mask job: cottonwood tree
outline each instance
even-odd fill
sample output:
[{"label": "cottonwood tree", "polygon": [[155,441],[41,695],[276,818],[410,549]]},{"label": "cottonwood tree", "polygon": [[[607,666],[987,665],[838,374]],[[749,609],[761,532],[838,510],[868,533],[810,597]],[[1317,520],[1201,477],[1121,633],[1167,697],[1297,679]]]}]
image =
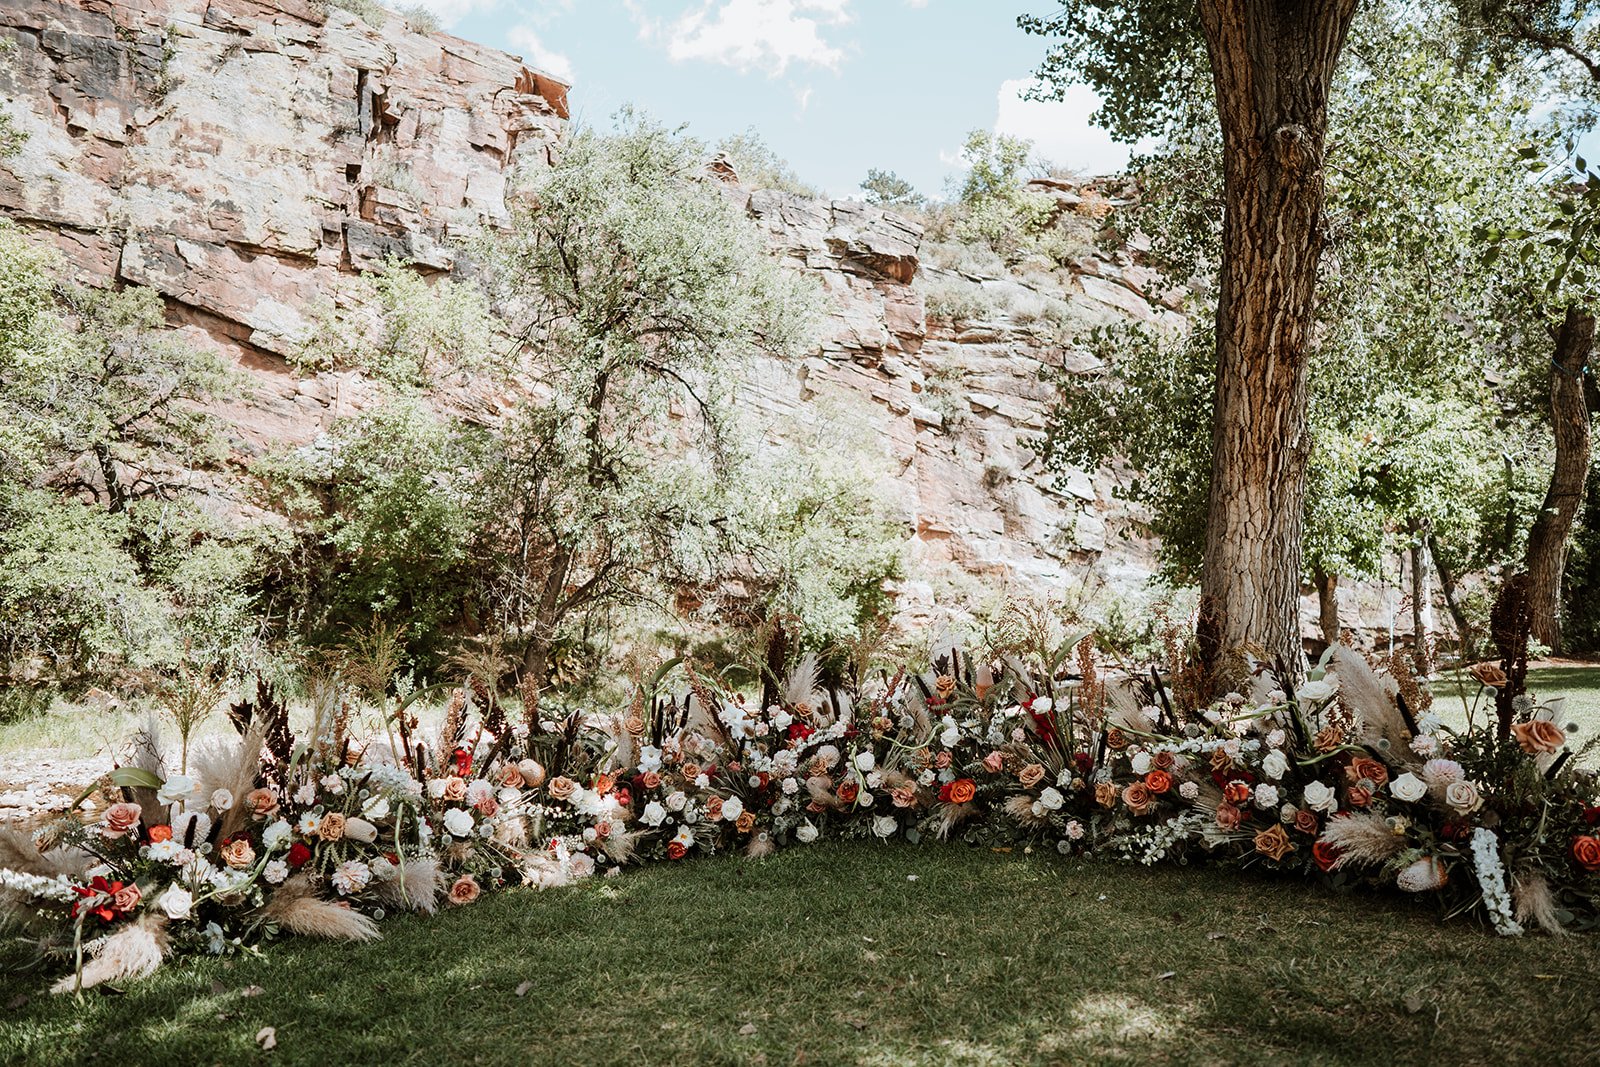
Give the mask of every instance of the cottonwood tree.
[{"label": "cottonwood tree", "polygon": [[1300,650],[1298,607],[1308,440],[1308,349],[1318,265],[1323,246],[1324,156],[1330,85],[1357,6],[1356,0],[1307,0],[1293,4],[1264,0],[1067,0],[1054,16],[1022,18],[1023,29],[1057,38],[1039,72],[1058,94],[1071,82],[1085,80],[1102,95],[1113,130],[1129,137],[1158,132],[1173,85],[1190,83],[1199,56],[1210,70],[1223,150],[1224,217],[1216,319],[1216,371],[1200,633],[1201,656],[1210,665],[1252,643],[1297,664]]},{"label": "cottonwood tree", "polygon": [[505,489],[497,530],[499,610],[525,636],[524,670],[542,683],[559,628],[570,614],[608,600],[645,598],[658,593],[671,574],[704,571],[716,538],[718,510],[704,503],[716,486],[730,375],[756,353],[795,354],[808,346],[815,322],[815,291],[768,255],[762,237],[719,186],[703,177],[706,148],[688,137],[626,114],[614,135],[580,129],[568,139],[555,166],[524,172],[511,209],[511,229],[488,240],[481,251],[489,290],[530,366],[529,399],[518,404],[505,431],[497,435],[492,477]]}]

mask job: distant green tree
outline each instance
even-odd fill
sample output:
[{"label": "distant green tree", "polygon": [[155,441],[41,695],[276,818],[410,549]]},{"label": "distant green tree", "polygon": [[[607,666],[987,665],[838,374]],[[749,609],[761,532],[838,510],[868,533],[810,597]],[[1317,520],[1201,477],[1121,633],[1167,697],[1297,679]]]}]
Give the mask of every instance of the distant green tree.
[{"label": "distant green tree", "polygon": [[731,135],[718,142],[715,149],[726,157],[735,170],[740,184],[753,188],[775,190],[815,199],[823,198],[822,191],[799,177],[788,163],[769,146],[755,128],[751,127],[742,133]]},{"label": "distant green tree", "polygon": [[886,207],[918,208],[926,203],[926,198],[916,190],[912,183],[893,172],[871,168],[860,187],[866,194],[867,202]]}]

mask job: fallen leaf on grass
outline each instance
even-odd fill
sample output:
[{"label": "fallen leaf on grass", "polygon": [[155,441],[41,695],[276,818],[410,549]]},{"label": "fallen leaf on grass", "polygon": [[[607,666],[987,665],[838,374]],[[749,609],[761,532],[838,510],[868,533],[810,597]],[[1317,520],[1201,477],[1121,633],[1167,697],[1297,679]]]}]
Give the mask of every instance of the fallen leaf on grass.
[{"label": "fallen leaf on grass", "polygon": [[271,1050],[275,1048],[277,1044],[275,1028],[270,1026],[261,1028],[255,1036],[256,1043],[264,1050]]},{"label": "fallen leaf on grass", "polygon": [[1416,993],[1411,993],[1406,995],[1403,1002],[1404,1006],[1408,1013],[1414,1014],[1420,1011],[1423,1006],[1422,998]]},{"label": "fallen leaf on grass", "polygon": [[252,984],[245,987],[238,992],[240,996],[246,998],[251,998],[259,996],[264,993],[264,989],[257,985]]},{"label": "fallen leaf on grass", "polygon": [[1175,977],[1177,971],[1166,971],[1156,976],[1157,980],[1166,980]]},{"label": "fallen leaf on grass", "polygon": [[529,980],[525,980],[518,985],[515,989],[515,995],[520,998],[525,996],[533,987],[533,983]]},{"label": "fallen leaf on grass", "polygon": [[1208,941],[1216,941],[1224,939],[1227,936],[1224,932],[1212,931],[1206,935]]},{"label": "fallen leaf on grass", "polygon": [[757,1029],[754,1023],[745,1023],[738,1031],[739,1035],[744,1036],[751,1036],[755,1034]]}]

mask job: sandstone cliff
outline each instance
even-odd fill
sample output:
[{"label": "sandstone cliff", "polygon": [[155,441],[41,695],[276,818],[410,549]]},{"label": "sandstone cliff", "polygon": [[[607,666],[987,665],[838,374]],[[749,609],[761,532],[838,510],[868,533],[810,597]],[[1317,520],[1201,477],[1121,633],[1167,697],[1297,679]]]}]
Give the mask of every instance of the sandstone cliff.
[{"label": "sandstone cliff", "polygon": [[[0,162],[0,209],[55,245],[91,284],[149,284],[167,297],[172,323],[229,353],[251,376],[253,390],[229,411],[244,458],[268,442],[303,441],[370,398],[371,390],[353,373],[297,377],[283,357],[309,322],[308,307],[339,278],[397,254],[430,271],[453,269],[452,241],[502,218],[509,167],[549,156],[565,125],[567,87],[506,54],[439,33],[415,33],[396,15],[377,27],[311,0],[14,0],[0,11],[0,33],[14,45],[0,62],[0,96],[28,140],[20,156]],[[1029,307],[1048,299],[1086,321],[1166,316],[1139,270],[1121,257],[1087,256],[1045,290],[1007,272],[927,264],[919,225],[856,202],[814,201],[770,191],[735,191],[778,255],[819,277],[833,308],[821,349],[803,360],[751,369],[755,402],[784,417],[805,421],[817,396],[839,390],[868,401],[901,483],[915,568],[901,601],[915,617],[936,614],[980,589],[1055,592],[1081,584],[1090,567],[1118,590],[1136,591],[1151,568],[1151,548],[1103,476],[1046,474],[1034,448],[1050,394],[1038,374],[1045,365],[1087,368],[1093,361],[1042,326]],[[991,298],[980,315],[927,315],[926,293],[938,285],[960,285]],[[1078,198],[1061,188],[1064,211]]]}]

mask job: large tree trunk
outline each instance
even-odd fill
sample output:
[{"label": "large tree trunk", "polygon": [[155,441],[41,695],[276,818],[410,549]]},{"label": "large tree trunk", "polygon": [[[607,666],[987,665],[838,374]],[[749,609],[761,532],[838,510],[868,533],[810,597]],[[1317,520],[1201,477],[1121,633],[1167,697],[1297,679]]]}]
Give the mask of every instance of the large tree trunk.
[{"label": "large tree trunk", "polygon": [[1413,667],[1417,674],[1426,677],[1433,672],[1433,658],[1429,635],[1433,628],[1432,596],[1429,579],[1430,573],[1423,533],[1426,525],[1420,520],[1413,518],[1408,527],[1413,536],[1409,551],[1410,575],[1410,593],[1413,643],[1412,652]]},{"label": "large tree trunk", "polygon": [[1217,672],[1249,644],[1297,668],[1301,658],[1298,610],[1306,463],[1310,445],[1307,435],[1307,352],[1323,233],[1324,175],[1322,167],[1330,81],[1356,8],[1356,0],[1200,0],[1198,9],[1213,71],[1224,150],[1223,252],[1217,318],[1217,365],[1209,510],[1204,559],[1199,643],[1202,660],[1215,685],[1224,681]]},{"label": "large tree trunk", "polygon": [[1583,498],[1591,454],[1590,427],[1583,380],[1595,336],[1595,315],[1570,306],[1558,331],[1550,374],[1551,392],[1551,416],[1555,445],[1555,462],[1547,494],[1530,532],[1526,554],[1533,637],[1559,654],[1562,646],[1560,624],[1561,585],[1572,525]]},{"label": "large tree trunk", "polygon": [[1340,643],[1342,632],[1339,614],[1338,575],[1326,572],[1320,566],[1314,569],[1313,580],[1318,597],[1319,623],[1324,641],[1330,646]]},{"label": "large tree trunk", "polygon": [[1436,537],[1430,529],[1427,535],[1428,551],[1439,579],[1442,596],[1455,626],[1458,637],[1458,658],[1465,663],[1473,662],[1476,657],[1476,644],[1471,626],[1457,596],[1454,577],[1441,555]]}]

